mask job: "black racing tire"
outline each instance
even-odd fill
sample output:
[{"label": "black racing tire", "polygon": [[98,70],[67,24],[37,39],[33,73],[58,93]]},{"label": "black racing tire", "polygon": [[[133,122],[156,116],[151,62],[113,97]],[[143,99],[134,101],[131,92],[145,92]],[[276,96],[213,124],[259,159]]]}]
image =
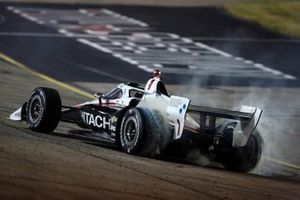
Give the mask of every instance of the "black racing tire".
[{"label": "black racing tire", "polygon": [[34,89],[32,93],[27,102],[26,109],[26,116],[27,124],[30,129],[34,131],[48,133],[53,131],[57,126],[60,119],[61,111],[61,99],[59,93],[55,90],[50,88],[41,87]]},{"label": "black racing tire", "polygon": [[239,147],[234,149],[232,153],[222,153],[222,155],[221,162],[226,169],[233,171],[247,172],[253,170],[259,161],[261,157],[263,142],[259,132],[255,131],[249,138],[247,144],[243,147]]},{"label": "black racing tire", "polygon": [[159,153],[160,149],[164,144],[164,134],[167,134],[167,130],[164,125],[163,117],[157,112],[151,111],[147,109],[134,107],[129,109],[124,116],[121,124],[119,138],[120,136],[120,143],[122,150],[130,154],[138,155],[143,156],[148,156],[152,157]]}]

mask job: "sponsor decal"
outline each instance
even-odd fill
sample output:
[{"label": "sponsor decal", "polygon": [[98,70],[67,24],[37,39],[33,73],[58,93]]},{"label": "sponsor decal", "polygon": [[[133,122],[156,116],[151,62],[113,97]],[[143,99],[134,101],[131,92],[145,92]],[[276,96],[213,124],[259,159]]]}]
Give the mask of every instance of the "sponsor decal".
[{"label": "sponsor decal", "polygon": [[108,117],[107,116],[95,115],[94,114],[82,111],[81,112],[81,117],[85,123],[91,126],[98,127],[96,128],[109,129],[110,131],[111,125],[111,119]]},{"label": "sponsor decal", "polygon": [[118,118],[115,116],[114,115],[111,119],[111,123],[116,123]]},{"label": "sponsor decal", "polygon": [[112,116],[111,121],[111,131],[116,132],[116,126],[118,118],[116,116]]}]

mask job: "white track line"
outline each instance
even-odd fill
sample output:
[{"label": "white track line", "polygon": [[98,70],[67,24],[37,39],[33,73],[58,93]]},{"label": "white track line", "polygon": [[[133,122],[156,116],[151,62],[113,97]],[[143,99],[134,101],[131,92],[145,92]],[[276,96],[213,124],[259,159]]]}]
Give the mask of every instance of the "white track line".
[{"label": "white track line", "polygon": [[[261,72],[260,76],[272,77],[273,78],[296,79],[296,77],[268,67],[259,63],[234,56],[230,54],[203,43],[194,41],[202,38],[197,37],[181,37],[177,34],[162,32],[156,32],[152,31],[149,25],[139,20],[122,15],[109,9],[96,9],[90,10],[86,9],[74,10],[62,10],[31,8],[18,8],[8,7],[7,9],[22,16],[27,19],[33,21],[41,22],[41,19],[50,26],[54,26],[63,34],[68,37],[74,37],[80,42],[103,52],[108,53],[124,61],[143,69],[147,72],[153,66],[164,67],[164,63],[168,63],[169,65],[181,63],[183,65],[191,66],[186,69],[190,74],[197,70],[203,70],[202,66],[211,67],[203,73],[210,71],[212,75],[218,71],[225,73],[230,72],[233,74],[241,74],[240,71],[245,71],[245,76],[254,77]],[[98,43],[93,37],[79,37],[78,32],[71,30],[76,27],[81,28],[83,33],[86,32],[88,36],[96,36],[100,39]],[[92,23],[96,29],[79,27],[87,22]],[[233,66],[226,67],[226,62],[234,59]],[[219,67],[218,64],[210,65],[219,62],[224,65]],[[205,59],[204,63],[201,59],[197,60],[198,57]],[[39,35],[42,36],[51,36],[56,37],[55,35]],[[212,60],[211,64],[207,63],[207,60]],[[236,67],[236,73],[231,67]],[[251,66],[253,71],[247,69]],[[33,34],[27,34],[27,36],[33,36]],[[152,58],[147,60],[145,56]],[[97,30],[97,25],[101,28]],[[146,64],[151,67],[145,67]],[[103,29],[106,25],[107,29]]]}]

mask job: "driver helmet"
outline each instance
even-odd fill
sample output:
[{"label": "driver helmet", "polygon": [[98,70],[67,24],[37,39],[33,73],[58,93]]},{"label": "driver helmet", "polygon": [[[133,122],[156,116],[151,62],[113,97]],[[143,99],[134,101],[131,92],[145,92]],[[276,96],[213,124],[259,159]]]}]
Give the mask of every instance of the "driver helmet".
[{"label": "driver helmet", "polygon": [[159,78],[160,80],[161,76],[161,71],[156,69],[153,71],[153,77],[155,78]]}]

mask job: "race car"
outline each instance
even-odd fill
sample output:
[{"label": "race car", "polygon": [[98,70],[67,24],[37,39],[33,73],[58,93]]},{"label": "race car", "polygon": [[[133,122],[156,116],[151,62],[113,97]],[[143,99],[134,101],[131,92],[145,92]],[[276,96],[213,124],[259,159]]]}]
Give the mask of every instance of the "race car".
[{"label": "race car", "polygon": [[72,106],[61,105],[61,99],[59,93],[54,89],[42,87],[35,88],[29,98],[23,105],[8,117],[14,121],[26,121],[29,128],[34,131],[46,133],[54,131],[60,121],[77,124],[83,131],[87,129],[92,133],[96,133],[100,136],[105,136],[106,140],[116,145],[122,150],[129,154],[148,156],[162,155],[166,153],[184,156],[191,150],[197,149],[211,160],[222,164],[226,169],[246,172],[252,170],[260,159],[262,148],[262,140],[256,128],[262,114],[262,110],[256,107],[244,106],[238,111],[192,105],[190,98],[169,95],[162,80],[160,71],[154,70],[154,76],[144,85],[133,83],[122,83],[106,94],[96,94],[94,100]]}]

